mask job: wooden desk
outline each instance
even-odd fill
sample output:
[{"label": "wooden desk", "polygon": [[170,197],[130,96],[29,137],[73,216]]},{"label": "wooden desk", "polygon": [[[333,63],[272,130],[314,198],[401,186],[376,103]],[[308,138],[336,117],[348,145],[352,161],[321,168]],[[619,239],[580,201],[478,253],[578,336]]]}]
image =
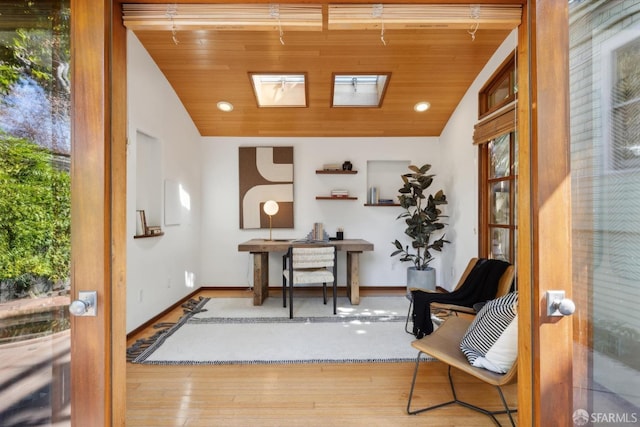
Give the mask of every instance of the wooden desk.
[{"label": "wooden desk", "polygon": [[[275,240],[253,239],[238,245],[238,251],[252,253],[254,260],[254,305],[262,305],[263,301],[268,297],[268,286],[269,272],[268,257],[270,252],[286,252],[294,240]],[[359,304],[360,299],[359,294],[359,254],[364,251],[373,251],[374,247],[372,243],[361,239],[346,239],[344,240],[337,240],[328,242],[334,245],[338,251],[345,251],[347,255],[347,294],[352,304],[355,305]]]}]

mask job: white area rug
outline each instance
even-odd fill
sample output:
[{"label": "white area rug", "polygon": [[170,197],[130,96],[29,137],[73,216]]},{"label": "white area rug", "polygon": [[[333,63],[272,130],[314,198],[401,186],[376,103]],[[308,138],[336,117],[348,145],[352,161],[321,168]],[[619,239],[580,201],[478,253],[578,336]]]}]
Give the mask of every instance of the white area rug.
[{"label": "white area rug", "polygon": [[352,306],[346,298],[338,298],[338,315],[332,315],[332,300],[324,305],[321,298],[294,298],[294,319],[288,319],[288,308],[282,307],[282,297],[272,296],[261,306],[253,306],[252,298],[222,298],[204,299],[196,307],[193,314],[187,314],[176,324],[160,335],[158,339],[132,361],[136,363],[177,365],[182,364],[358,363],[365,362],[402,362],[415,360],[417,352],[410,344],[415,338],[403,331],[409,302],[405,297],[362,297],[360,305]]}]

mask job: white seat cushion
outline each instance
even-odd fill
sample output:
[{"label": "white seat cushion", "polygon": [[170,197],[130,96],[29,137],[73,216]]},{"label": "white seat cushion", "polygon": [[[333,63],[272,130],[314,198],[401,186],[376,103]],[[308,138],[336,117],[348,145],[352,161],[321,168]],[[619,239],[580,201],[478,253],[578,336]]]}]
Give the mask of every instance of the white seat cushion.
[{"label": "white seat cushion", "polygon": [[517,309],[518,297],[517,292],[513,292],[488,302],[478,313],[461,340],[460,347],[462,351],[473,366],[484,368],[497,373],[505,373],[511,368],[517,357],[517,340],[518,332]]},{"label": "white seat cushion", "polygon": [[[334,281],[332,272],[324,268],[316,269],[293,270],[293,283],[296,284],[327,283]],[[289,275],[289,270],[284,270],[283,274],[288,281]]]}]

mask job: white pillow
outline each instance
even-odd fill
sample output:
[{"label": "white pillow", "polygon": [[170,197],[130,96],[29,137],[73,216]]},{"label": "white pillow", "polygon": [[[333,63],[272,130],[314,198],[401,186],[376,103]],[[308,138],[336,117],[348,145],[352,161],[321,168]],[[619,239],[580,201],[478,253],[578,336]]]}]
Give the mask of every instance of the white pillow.
[{"label": "white pillow", "polygon": [[517,338],[518,332],[517,309],[518,296],[516,291],[488,302],[478,313],[461,340],[460,347],[462,351],[473,366],[484,368],[499,373],[506,373],[513,365],[517,357]]}]

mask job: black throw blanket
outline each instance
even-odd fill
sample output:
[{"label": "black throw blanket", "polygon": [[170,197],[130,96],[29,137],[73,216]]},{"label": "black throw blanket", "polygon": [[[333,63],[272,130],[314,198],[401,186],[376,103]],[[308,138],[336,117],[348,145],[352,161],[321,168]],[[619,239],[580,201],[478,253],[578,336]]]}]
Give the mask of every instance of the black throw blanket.
[{"label": "black throw blanket", "polygon": [[453,304],[472,308],[474,304],[494,299],[496,295],[499,281],[503,273],[510,264],[504,261],[489,259],[479,259],[461,286],[457,289],[449,293],[433,293],[416,290],[412,290],[413,306],[413,333],[419,339],[433,332],[433,324],[431,320],[431,314],[430,303],[434,302],[448,304]]}]

